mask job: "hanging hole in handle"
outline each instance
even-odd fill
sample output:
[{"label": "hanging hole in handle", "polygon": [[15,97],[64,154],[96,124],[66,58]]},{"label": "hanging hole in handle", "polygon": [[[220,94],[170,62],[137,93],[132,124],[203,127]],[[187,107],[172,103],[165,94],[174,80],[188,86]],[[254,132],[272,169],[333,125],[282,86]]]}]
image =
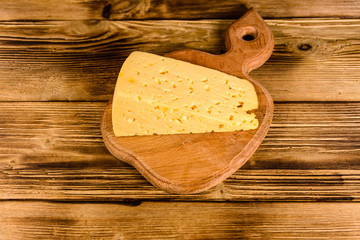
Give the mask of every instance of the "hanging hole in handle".
[{"label": "hanging hole in handle", "polygon": [[240,36],[239,37],[245,41],[247,41],[247,42],[255,40],[259,35],[258,31],[255,27],[249,26],[242,28],[239,33]]}]

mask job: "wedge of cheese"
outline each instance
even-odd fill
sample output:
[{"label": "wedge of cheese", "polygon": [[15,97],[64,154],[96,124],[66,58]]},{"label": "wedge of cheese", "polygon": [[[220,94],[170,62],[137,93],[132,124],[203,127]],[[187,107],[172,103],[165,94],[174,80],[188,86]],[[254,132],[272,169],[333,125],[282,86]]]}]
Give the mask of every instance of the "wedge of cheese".
[{"label": "wedge of cheese", "polygon": [[115,136],[192,133],[219,132],[256,129],[258,124],[255,114],[248,111],[258,109],[258,99],[253,85],[248,81],[211,69],[189,63],[144,52],[133,52],[125,61],[119,74],[114,93],[112,109],[112,122]]}]

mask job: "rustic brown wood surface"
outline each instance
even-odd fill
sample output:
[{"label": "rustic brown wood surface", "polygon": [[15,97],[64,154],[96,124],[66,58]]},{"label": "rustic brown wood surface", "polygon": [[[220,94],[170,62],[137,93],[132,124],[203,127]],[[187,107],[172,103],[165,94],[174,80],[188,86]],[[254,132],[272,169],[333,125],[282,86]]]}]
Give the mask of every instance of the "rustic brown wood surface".
[{"label": "rustic brown wood surface", "polygon": [[245,165],[222,184],[202,194],[180,196],[166,193],[157,189],[150,184],[132,167],[112,157],[106,149],[102,140],[100,129],[101,116],[106,105],[105,102],[72,103],[60,102],[10,102],[0,104],[0,118],[2,123],[0,133],[2,138],[0,146],[0,199],[32,199],[73,201],[92,201],[151,200],[164,199],[193,201],[230,200],[234,201],[275,200],[291,201],[296,200],[360,200],[360,166],[359,162],[360,150],[360,103],[276,103],[272,125],[266,138],[259,148]]},{"label": "rustic brown wood surface", "polygon": [[[345,1],[313,0],[298,1],[288,0],[228,0],[224,1],[104,0],[0,1],[0,239],[192,239],[359,239],[360,155],[360,2],[356,0]],[[132,167],[112,157],[105,148],[100,131],[101,114],[112,95],[117,75],[124,58],[135,49],[160,54],[187,48],[218,54],[225,53],[224,37],[226,27],[252,6],[265,18],[275,37],[275,49],[273,55],[265,65],[253,71],[250,75],[267,88],[275,101],[274,118],[267,137],[249,161],[222,184],[201,194],[179,196],[166,193],[153,187]]]},{"label": "rustic brown wood surface", "polygon": [[1,0],[0,19],[4,21],[23,20],[92,20],[111,19],[115,20],[130,19],[195,19],[216,18],[237,18],[246,12],[248,7],[254,7],[265,18],[313,17],[359,17],[360,5],[358,0],[337,1],[327,0],[304,0],[300,2],[291,0],[274,0],[270,2],[261,0],[228,0],[224,1],[212,0],[199,0],[195,1],[183,0],[170,1],[164,0],[79,0],[53,0],[49,1],[43,0],[32,1],[22,0],[11,1]]},{"label": "rustic brown wood surface", "polygon": [[360,203],[215,203],[200,203],[152,202],[125,204],[79,203],[72,204],[64,203],[32,202],[5,202],[0,205],[0,239],[97,239],[112,240],[135,239],[240,239],[360,239]]},{"label": "rustic brown wood surface", "polygon": [[[90,22],[76,21],[0,22],[0,101],[107,101],[111,98],[121,65],[130,52],[140,50],[162,55],[180,49],[196,49],[216,54],[222,53],[225,49],[224,39],[226,28],[235,20],[157,21],[106,21]],[[360,101],[360,89],[358,85],[360,80],[360,33],[359,29],[360,19],[277,19],[266,21],[275,36],[275,50],[270,59],[260,68],[251,73],[252,78],[258,81],[268,90],[275,101]]]},{"label": "rustic brown wood surface", "polygon": [[[263,65],[271,55],[274,45],[273,35],[261,17],[252,9],[238,20],[229,26],[226,35],[226,41],[227,52],[221,55],[215,55],[190,49],[180,50],[166,54],[166,56],[224,72],[247,79],[254,85],[258,101],[258,108],[255,113],[259,122],[257,130],[246,131],[191,134],[169,135],[122,137],[116,137],[113,130],[112,107],[111,103],[105,108],[101,126],[102,135],[106,147],[115,157],[132,165],[151,183],[161,189],[171,193],[186,194],[203,192],[218,184],[231,175],[239,168],[245,164],[262,142],[270,126],[273,114],[273,101],[267,90],[256,81],[249,77],[250,71]],[[244,40],[244,36],[253,37],[252,41]]]}]

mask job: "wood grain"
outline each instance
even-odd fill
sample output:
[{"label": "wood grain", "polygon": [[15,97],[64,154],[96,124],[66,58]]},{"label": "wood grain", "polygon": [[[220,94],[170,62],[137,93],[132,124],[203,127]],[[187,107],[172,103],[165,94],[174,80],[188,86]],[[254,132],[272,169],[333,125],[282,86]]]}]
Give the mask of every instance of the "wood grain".
[{"label": "wood grain", "polygon": [[139,205],[107,204],[96,204],[86,203],[82,204],[10,201],[0,203],[0,239],[7,239],[90,239],[117,240],[140,239],[274,239],[360,239],[360,203],[205,203],[144,202]]},{"label": "wood grain", "polygon": [[220,200],[245,201],[275,201],[308,200],[327,201],[331,200],[360,201],[360,166],[359,162],[360,150],[360,103],[276,103],[273,122],[268,134],[261,146],[244,166],[222,184],[203,194],[179,196],[168,194],[153,187],[132,167],[112,157],[105,148],[101,137],[100,128],[101,116],[106,104],[102,102],[16,102],[1,102],[0,107],[0,190],[0,199],[33,199],[75,201],[123,201],[143,199],[162,200],[205,201]]},{"label": "wood grain", "polygon": [[[60,21],[38,22],[0,22],[0,101],[106,101],[111,98],[119,70],[124,59],[134,50],[138,50],[161,54],[181,49],[196,49],[216,54],[225,52],[224,40],[225,30],[232,20],[164,21],[148,20],[150,21]],[[360,54],[359,49],[360,43],[359,20],[353,19],[295,19],[283,20],[279,19],[266,21],[275,35],[275,50],[269,61],[263,66],[253,72],[251,76],[269,90],[275,101],[360,101]]]},{"label": "wood grain", "polygon": [[209,18],[213,19],[226,18],[239,18],[241,14],[245,13],[247,8],[254,7],[264,18],[315,17],[359,17],[360,3],[358,0],[341,1],[321,0],[314,1],[306,0],[300,2],[289,0],[275,0],[270,2],[258,0],[232,0],[220,1],[212,0],[208,1],[202,0],[195,1],[183,0],[172,1],[160,0],[98,0],[94,1],[90,0],[55,0],[47,1],[43,0],[31,1],[21,0],[11,1],[1,0],[0,21],[19,20],[23,21],[30,20],[90,20],[111,19],[115,20],[130,19],[192,19]]}]

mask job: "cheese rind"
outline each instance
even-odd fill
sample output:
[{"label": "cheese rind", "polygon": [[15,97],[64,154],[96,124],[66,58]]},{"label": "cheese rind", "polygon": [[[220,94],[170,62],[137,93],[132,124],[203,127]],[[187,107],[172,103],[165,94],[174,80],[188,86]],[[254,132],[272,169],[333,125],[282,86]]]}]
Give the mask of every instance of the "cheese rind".
[{"label": "cheese rind", "polygon": [[119,74],[115,89],[112,112],[114,136],[123,136],[184,133],[219,132],[256,129],[259,123],[254,114],[247,112],[258,108],[257,96],[253,85],[248,81],[211,69],[189,63],[144,52],[133,52],[125,61]]}]

